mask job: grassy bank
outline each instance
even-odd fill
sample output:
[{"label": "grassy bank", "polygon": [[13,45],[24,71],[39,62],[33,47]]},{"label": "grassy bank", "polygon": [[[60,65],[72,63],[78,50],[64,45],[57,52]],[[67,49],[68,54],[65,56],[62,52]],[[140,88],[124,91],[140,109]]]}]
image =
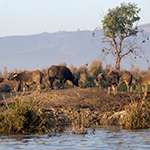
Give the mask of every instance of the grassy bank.
[{"label": "grassy bank", "polygon": [[41,110],[45,102],[46,104],[46,100],[44,100],[37,104],[34,100],[33,100],[29,102],[28,103],[21,100],[15,99],[12,98],[11,104],[10,102],[9,105],[6,101],[6,100],[4,96],[5,104],[1,110],[0,113],[0,133],[13,133],[32,134],[36,134],[51,133],[50,130],[50,129],[53,125],[47,118]]},{"label": "grassy bank", "polygon": [[134,101],[132,101],[129,105],[125,107],[125,112],[126,110],[127,114],[122,124],[122,127],[125,129],[146,129],[150,128],[150,101],[148,100],[142,100],[138,102]]},{"label": "grassy bank", "polygon": [[[5,96],[2,104],[4,105],[0,110],[0,133],[8,133],[15,134],[13,133],[26,134],[49,134],[55,130],[59,133],[65,131],[65,127],[71,125],[73,134],[86,134],[86,127],[91,127],[94,125],[117,125],[117,123],[120,123],[120,119],[122,119],[122,128],[127,129],[141,129],[150,128],[150,100],[142,100],[136,98],[135,100],[131,100],[132,97],[127,96],[123,94],[119,94],[115,96],[107,95],[105,90],[87,88],[85,89],[74,89],[75,91],[73,93],[73,89],[59,90],[53,91],[53,93],[47,92],[38,94],[34,93],[26,96],[17,98],[13,97],[6,101]],[[101,108],[96,106],[98,105],[102,106]],[[126,98],[128,101],[125,102]],[[124,101],[120,100],[124,99]]]}]

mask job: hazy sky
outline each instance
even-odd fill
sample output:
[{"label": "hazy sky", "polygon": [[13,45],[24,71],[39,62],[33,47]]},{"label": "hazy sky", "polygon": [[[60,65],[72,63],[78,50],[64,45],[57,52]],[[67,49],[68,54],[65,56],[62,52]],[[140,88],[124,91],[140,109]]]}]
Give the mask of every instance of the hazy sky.
[{"label": "hazy sky", "polygon": [[[116,8],[114,7],[119,6],[122,1],[123,0],[0,0],[0,37],[14,35],[28,35],[41,33],[46,31],[50,33],[64,30],[67,31],[76,31],[77,29],[84,30],[94,30],[97,26],[101,24],[102,18],[99,13],[106,14],[109,8]],[[138,7],[141,8],[140,16],[141,18],[139,24],[150,23],[150,0],[126,0],[126,3],[130,2],[138,4]]]}]

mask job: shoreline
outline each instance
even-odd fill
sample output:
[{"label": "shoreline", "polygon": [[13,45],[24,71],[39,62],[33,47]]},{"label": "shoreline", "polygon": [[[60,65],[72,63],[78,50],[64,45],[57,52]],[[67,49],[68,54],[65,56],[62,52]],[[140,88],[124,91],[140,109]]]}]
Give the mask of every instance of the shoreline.
[{"label": "shoreline", "polygon": [[[109,96],[107,93],[107,89],[95,88],[68,88],[66,89],[56,89],[58,90],[44,89],[41,93],[37,93],[34,91],[28,92],[27,91],[25,96],[21,96],[21,92],[17,93],[17,96],[15,93],[9,94],[11,93],[5,93],[6,101],[11,104],[12,103],[12,99],[20,99],[27,102],[34,101],[35,101],[40,104],[43,100],[47,103],[38,111],[42,111],[48,117],[50,121],[56,125],[62,124],[66,125],[70,125],[74,122],[81,122],[82,119],[82,121],[83,125],[88,127],[92,125],[105,125],[112,126],[110,125],[116,126],[121,125],[121,123],[122,119],[126,116],[126,112],[125,111],[124,106],[128,105],[131,101],[131,97],[133,98],[135,95],[135,93],[121,92],[119,91],[117,95],[110,94]],[[2,99],[2,94],[0,102],[1,108],[5,103],[4,99],[3,101]]]}]

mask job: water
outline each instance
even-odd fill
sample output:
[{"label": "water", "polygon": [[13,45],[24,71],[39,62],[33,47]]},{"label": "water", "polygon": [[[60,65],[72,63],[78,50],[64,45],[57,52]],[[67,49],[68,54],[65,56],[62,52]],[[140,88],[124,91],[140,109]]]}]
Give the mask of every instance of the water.
[{"label": "water", "polygon": [[[120,129],[114,130],[99,128],[95,130],[95,134],[91,133],[93,129],[88,129],[88,134],[84,135],[65,134],[53,136],[43,135],[22,135],[0,136],[0,150],[12,150],[16,149],[27,150],[50,150],[48,149],[58,150],[62,149],[67,150],[81,150],[79,149],[86,150],[99,150],[99,149],[103,150],[107,149],[108,150],[143,150],[150,149],[150,129],[140,130],[124,130]],[[68,131],[69,133],[69,128]]]}]

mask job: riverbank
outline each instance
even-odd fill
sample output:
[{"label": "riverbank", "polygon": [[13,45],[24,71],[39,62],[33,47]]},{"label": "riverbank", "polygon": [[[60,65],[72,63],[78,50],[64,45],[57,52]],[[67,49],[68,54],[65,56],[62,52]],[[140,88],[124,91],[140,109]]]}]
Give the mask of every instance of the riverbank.
[{"label": "riverbank", "polygon": [[[81,119],[84,126],[97,125],[119,125],[126,114],[125,110],[125,106],[129,104],[132,100],[139,101],[140,99],[139,95],[135,93],[121,92],[119,91],[117,95],[108,95],[107,93],[107,89],[95,88],[69,88],[67,89],[57,89],[53,90],[49,89],[44,89],[41,93],[31,92],[27,92],[26,96],[21,96],[21,92],[16,95],[15,93],[9,94],[11,93],[5,93],[6,100],[9,104],[10,103],[12,102],[12,98],[15,99],[20,99],[26,102],[32,101],[36,101],[36,103],[41,103],[39,102],[43,101],[47,102],[45,103],[43,108],[38,110],[43,112],[47,115],[51,122],[57,125],[63,124],[67,125],[71,125],[72,123],[81,122]],[[4,99],[3,101],[3,97],[1,94],[0,99],[0,106],[2,107],[5,103]]]}]

